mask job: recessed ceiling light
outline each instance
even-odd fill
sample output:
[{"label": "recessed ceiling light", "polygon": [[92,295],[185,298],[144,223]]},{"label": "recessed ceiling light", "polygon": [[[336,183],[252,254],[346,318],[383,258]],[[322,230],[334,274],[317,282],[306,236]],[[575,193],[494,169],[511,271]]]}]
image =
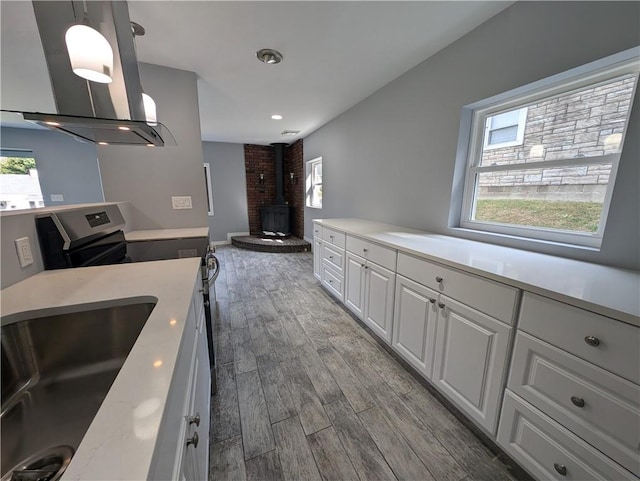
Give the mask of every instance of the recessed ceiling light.
[{"label": "recessed ceiling light", "polygon": [[283,116],[279,114],[273,114],[272,116],[271,114],[271,119],[276,120],[282,120],[283,118]]},{"label": "recessed ceiling light", "polygon": [[49,121],[45,122],[47,125],[52,126],[60,126],[60,124],[61,123],[52,121]]},{"label": "recessed ceiling light", "polygon": [[126,126],[119,126],[118,128],[119,130],[128,131],[130,130],[130,128]]},{"label": "recessed ceiling light", "polygon": [[296,130],[283,130],[285,131],[281,132],[281,135],[286,136],[294,136],[300,133],[300,131]]},{"label": "recessed ceiling light", "polygon": [[98,144],[101,145],[108,145],[108,143],[103,141],[99,141]]},{"label": "recessed ceiling light", "polygon": [[280,63],[283,59],[283,55],[279,51],[272,49],[261,49],[256,52],[256,57],[264,63],[272,65],[272,64],[276,64]]}]

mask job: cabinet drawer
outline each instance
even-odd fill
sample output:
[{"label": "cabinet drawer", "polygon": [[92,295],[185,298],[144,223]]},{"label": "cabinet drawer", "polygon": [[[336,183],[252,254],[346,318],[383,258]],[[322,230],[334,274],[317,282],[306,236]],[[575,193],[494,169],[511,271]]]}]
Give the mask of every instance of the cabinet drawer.
[{"label": "cabinet drawer", "polygon": [[316,239],[321,239],[322,237],[322,232],[323,228],[322,225],[315,223],[313,225],[313,234]]},{"label": "cabinet drawer", "polygon": [[323,253],[323,262],[327,263],[333,267],[338,273],[343,274],[344,266],[344,250],[328,244],[324,242],[322,251]]},{"label": "cabinet drawer", "polygon": [[523,299],[519,323],[520,329],[534,336],[623,377],[640,385],[640,328],[541,296],[525,292]]},{"label": "cabinet drawer", "polygon": [[337,298],[341,301],[343,300],[343,276],[337,273],[330,267],[325,263],[323,263],[322,270],[322,284]]},{"label": "cabinet drawer", "polygon": [[324,241],[337,247],[344,249],[345,247],[345,237],[346,237],[345,233],[333,230],[323,226],[322,231],[322,237]]},{"label": "cabinet drawer", "polygon": [[430,288],[462,302],[486,314],[512,325],[514,321],[519,293],[518,289],[435,263],[426,260],[413,257],[403,253],[398,253],[397,269],[398,273]]},{"label": "cabinet drawer", "polygon": [[391,270],[395,271],[396,267],[396,263],[397,251],[353,236],[347,236],[346,243],[346,249],[351,252]]},{"label": "cabinet drawer", "polygon": [[640,476],[640,457],[637,450],[640,443],[640,387],[626,380],[524,333],[518,332],[508,387],[513,391],[607,455],[634,473]]},{"label": "cabinet drawer", "polygon": [[516,460],[538,479],[563,481],[564,480],[582,481],[593,480],[637,480],[636,477],[529,404],[506,390],[497,442]]}]

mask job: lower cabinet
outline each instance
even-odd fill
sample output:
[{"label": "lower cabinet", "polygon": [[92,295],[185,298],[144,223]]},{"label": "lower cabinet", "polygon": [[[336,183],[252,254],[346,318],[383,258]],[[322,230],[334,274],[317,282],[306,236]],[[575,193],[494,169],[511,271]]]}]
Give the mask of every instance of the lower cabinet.
[{"label": "lower cabinet", "polygon": [[443,392],[450,397],[461,410],[492,434],[496,432],[499,412],[511,343],[511,327],[495,319],[450,298],[441,295],[438,301],[438,312],[432,382]]},{"label": "lower cabinet", "polygon": [[391,344],[392,332],[393,309],[395,281],[396,274],[389,270],[352,253],[347,251],[346,258],[346,272],[344,301],[346,306],[368,325],[374,331],[387,342]]},{"label": "lower cabinet", "polygon": [[437,303],[438,293],[428,288],[399,275],[397,275],[396,285],[393,336],[392,345],[401,356],[429,379],[432,377],[433,359],[435,347],[435,339],[438,308]]},{"label": "lower cabinet", "polygon": [[638,480],[635,476],[623,468],[537,409],[522,400],[516,395],[506,389],[497,441],[500,445],[517,461],[539,480],[572,480],[576,481],[603,480]]},{"label": "lower cabinet", "polygon": [[153,462],[148,479],[167,479],[191,481],[208,479],[209,465],[210,396],[211,378],[202,295],[198,278],[198,284],[195,290],[192,305],[187,318],[177,363],[172,376],[169,399],[160,424]]}]

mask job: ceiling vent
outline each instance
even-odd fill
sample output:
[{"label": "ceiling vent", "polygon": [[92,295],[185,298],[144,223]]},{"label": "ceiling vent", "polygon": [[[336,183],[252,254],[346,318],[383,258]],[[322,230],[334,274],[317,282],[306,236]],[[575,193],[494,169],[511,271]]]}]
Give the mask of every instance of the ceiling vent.
[{"label": "ceiling vent", "polygon": [[301,132],[298,130],[285,130],[281,132],[282,137],[283,136],[294,136],[299,134]]}]

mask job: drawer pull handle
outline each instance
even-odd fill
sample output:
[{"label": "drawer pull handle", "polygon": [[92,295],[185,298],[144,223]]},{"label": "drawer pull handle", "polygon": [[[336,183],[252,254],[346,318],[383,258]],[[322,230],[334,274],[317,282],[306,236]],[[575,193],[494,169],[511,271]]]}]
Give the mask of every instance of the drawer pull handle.
[{"label": "drawer pull handle", "polygon": [[430,303],[435,304],[436,300],[435,298],[430,298],[429,301]]},{"label": "drawer pull handle", "polygon": [[596,347],[600,344],[600,340],[596,337],[592,336],[586,336],[584,339],[585,341],[589,346]]},{"label": "drawer pull handle", "polygon": [[445,308],[445,304],[441,302],[439,302],[438,305],[438,307],[442,309]]},{"label": "drawer pull handle", "polygon": [[333,256],[329,256],[329,259],[333,259]]},{"label": "drawer pull handle", "polygon": [[331,235],[329,236],[332,241],[334,237]]},{"label": "drawer pull handle", "polygon": [[554,467],[555,469],[560,475],[565,476],[566,476],[567,472],[567,469],[565,465],[557,463],[554,463]]},{"label": "drawer pull handle", "polygon": [[443,282],[443,278],[439,276],[438,275],[435,279],[437,283],[439,283]]},{"label": "drawer pull handle", "polygon": [[369,251],[367,250],[369,249],[363,248],[363,252],[365,252],[365,253]]},{"label": "drawer pull handle", "polygon": [[195,447],[193,448],[197,448],[199,443],[199,437],[197,432],[194,432],[193,436],[190,438],[188,438],[186,444],[187,446],[192,445]]},{"label": "drawer pull handle", "polygon": [[369,267],[365,265],[364,268],[366,269],[370,268]]},{"label": "drawer pull handle", "polygon": [[198,427],[199,427],[201,419],[200,416],[199,412],[192,416],[187,418],[189,424],[194,424]]},{"label": "drawer pull handle", "polygon": [[334,282],[330,279],[329,278],[329,283],[331,284]]},{"label": "drawer pull handle", "polygon": [[577,407],[582,408],[585,406],[585,402],[583,398],[580,398],[576,396],[571,396],[571,402]]}]

